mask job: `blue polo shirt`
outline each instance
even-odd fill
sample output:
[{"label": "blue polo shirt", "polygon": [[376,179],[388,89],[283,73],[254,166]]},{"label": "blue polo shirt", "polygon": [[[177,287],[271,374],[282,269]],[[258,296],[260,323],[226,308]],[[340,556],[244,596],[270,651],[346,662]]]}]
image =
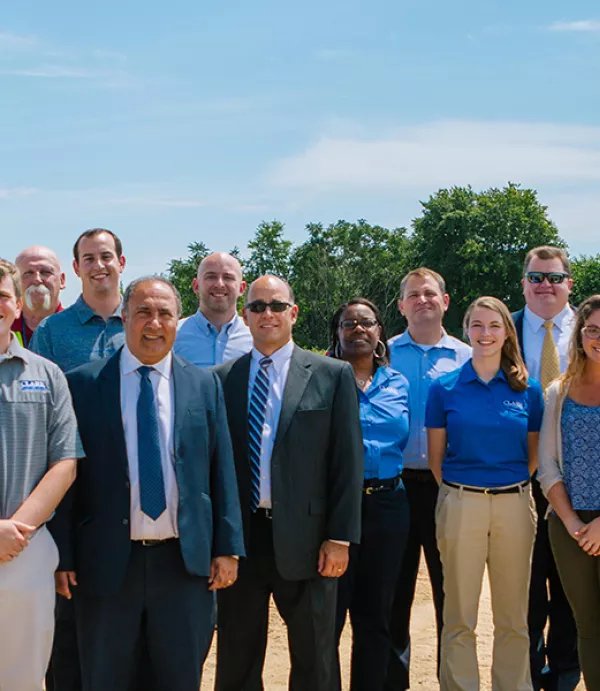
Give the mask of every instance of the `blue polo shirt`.
[{"label": "blue polo shirt", "polygon": [[470,360],[459,369],[441,377],[432,384],[429,393],[426,412],[426,428],[447,428],[447,449],[442,468],[442,479],[452,482],[479,487],[499,487],[518,483],[529,479],[527,432],[539,432],[543,413],[543,397],[541,387],[538,382],[530,378],[526,391],[518,392],[511,388],[503,371],[499,370],[495,377],[487,384],[478,377]]},{"label": "blue polo shirt", "polygon": [[30,343],[30,350],[50,360],[59,366],[63,372],[68,372],[78,366],[113,355],[125,342],[120,305],[107,321],[91,309],[80,295],[76,302],[68,308],[44,319],[37,328]]},{"label": "blue polo shirt", "polygon": [[389,367],[379,367],[376,371],[371,385],[365,393],[359,389],[360,417],[363,435],[364,459],[364,479],[390,479],[399,475],[403,468],[403,452],[409,436],[409,396],[408,383],[404,376]]},{"label": "blue polo shirt", "polygon": [[223,325],[219,331],[210,323],[199,309],[195,314],[180,321],[174,347],[174,352],[201,368],[206,368],[221,364],[239,357],[252,350],[253,344],[251,333],[241,317],[237,315],[228,323]]},{"label": "blue polo shirt", "polygon": [[404,466],[408,469],[428,470],[427,447],[427,436],[425,424],[425,413],[428,394],[430,386],[437,378],[462,366],[471,356],[471,346],[449,335],[444,331],[441,339],[434,346],[422,346],[414,342],[408,330],[388,340],[391,366],[406,377],[410,391],[410,414],[411,426],[409,438],[404,454]]}]

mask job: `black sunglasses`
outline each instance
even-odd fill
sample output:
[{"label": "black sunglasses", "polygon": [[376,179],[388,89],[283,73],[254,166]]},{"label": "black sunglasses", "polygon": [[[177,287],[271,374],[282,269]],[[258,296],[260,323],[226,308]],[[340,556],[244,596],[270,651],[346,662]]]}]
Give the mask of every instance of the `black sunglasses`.
[{"label": "black sunglasses", "polygon": [[294,305],[287,302],[275,301],[268,303],[262,300],[258,300],[246,304],[245,307],[254,313],[264,313],[268,307],[273,313],[282,313]]},{"label": "black sunglasses", "polygon": [[526,273],[526,277],[529,283],[536,284],[542,284],[545,278],[550,284],[559,284],[563,282],[565,278],[569,278],[569,274],[560,272],[542,272],[532,271]]},{"label": "black sunglasses", "polygon": [[366,318],[358,320],[347,319],[340,322],[340,327],[343,329],[352,330],[356,329],[360,325],[364,329],[372,328],[378,324],[378,320],[371,318]]}]

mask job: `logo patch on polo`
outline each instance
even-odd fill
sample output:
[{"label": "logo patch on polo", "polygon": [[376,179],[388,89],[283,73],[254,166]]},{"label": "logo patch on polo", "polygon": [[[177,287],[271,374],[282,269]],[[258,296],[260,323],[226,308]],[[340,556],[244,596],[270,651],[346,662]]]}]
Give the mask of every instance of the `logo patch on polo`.
[{"label": "logo patch on polo", "polygon": [[42,391],[46,392],[49,391],[47,384],[42,380],[19,380],[20,390],[23,391]]}]

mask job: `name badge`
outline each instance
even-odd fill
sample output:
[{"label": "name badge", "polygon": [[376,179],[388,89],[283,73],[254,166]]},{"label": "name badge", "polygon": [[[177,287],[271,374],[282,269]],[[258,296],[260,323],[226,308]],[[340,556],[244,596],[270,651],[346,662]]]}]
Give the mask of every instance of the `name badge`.
[{"label": "name badge", "polygon": [[42,380],[19,380],[20,390],[23,391],[37,391],[48,392],[49,389],[46,383]]}]

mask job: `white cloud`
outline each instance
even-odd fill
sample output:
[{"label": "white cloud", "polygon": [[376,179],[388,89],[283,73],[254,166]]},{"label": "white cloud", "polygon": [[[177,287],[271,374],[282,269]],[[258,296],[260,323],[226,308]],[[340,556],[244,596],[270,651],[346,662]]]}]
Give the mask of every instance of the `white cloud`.
[{"label": "white cloud", "polygon": [[28,50],[35,46],[37,42],[36,37],[19,35],[8,32],[0,31],[0,50]]},{"label": "white cloud", "polygon": [[36,78],[90,78],[95,75],[91,72],[84,69],[68,67],[57,65],[40,65],[40,66],[17,68],[0,69],[0,75],[11,76],[18,76]]},{"label": "white cloud", "polygon": [[405,188],[431,188],[470,184],[483,187],[506,184],[509,180],[529,185],[553,182],[600,181],[600,127],[592,127],[539,123],[460,121],[441,121],[417,126],[405,126],[376,138],[338,137],[325,134],[303,152],[281,160],[274,165],[267,178],[271,186],[320,189],[341,188],[375,190]]},{"label": "white cloud", "polygon": [[555,22],[548,27],[551,31],[570,32],[600,32],[600,21],[589,19],[587,20],[583,20],[567,22],[561,21]]},{"label": "white cloud", "polygon": [[354,53],[350,50],[338,48],[323,48],[316,51],[314,55],[319,60],[327,62],[336,62],[345,60],[353,56]]},{"label": "white cloud", "polygon": [[208,205],[204,202],[197,200],[180,199],[163,196],[147,195],[141,195],[139,196],[117,197],[106,200],[110,204],[121,206],[144,207],[177,208],[200,208]]},{"label": "white cloud", "polygon": [[16,199],[20,199],[26,197],[32,196],[38,192],[38,190],[34,188],[23,187],[7,188],[0,188],[0,201],[8,201]]}]

